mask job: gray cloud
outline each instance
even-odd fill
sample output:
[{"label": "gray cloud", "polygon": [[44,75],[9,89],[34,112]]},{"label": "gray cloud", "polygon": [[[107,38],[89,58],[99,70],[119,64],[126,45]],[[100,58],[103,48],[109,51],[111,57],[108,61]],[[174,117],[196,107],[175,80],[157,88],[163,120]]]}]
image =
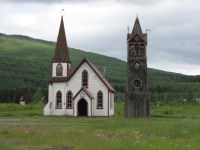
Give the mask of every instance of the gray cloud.
[{"label": "gray cloud", "polygon": [[[0,0],[0,1],[4,2],[19,3],[37,3],[52,4],[70,3],[86,3],[88,2],[97,3],[101,1],[107,2],[106,1],[108,0]],[[138,0],[113,0],[113,2],[118,3],[132,4],[139,5],[152,5],[158,2],[157,0],[149,0],[144,3],[144,1]]]},{"label": "gray cloud", "polygon": [[68,46],[113,57],[126,61],[126,51],[127,47],[126,43],[127,25],[132,30],[137,14],[138,14],[143,33],[147,28],[151,30],[148,34],[148,44],[147,49],[148,67],[188,74],[199,74],[200,60],[197,56],[200,56],[200,27],[200,20],[197,14],[200,14],[200,2],[197,0],[192,3],[188,0],[180,1],[169,1],[165,0],[159,1],[152,0],[147,3],[137,0],[133,1],[129,0],[103,1],[94,1],[90,0],[84,1],[66,1],[62,0],[56,1],[50,0],[46,1],[42,0],[31,0],[27,1],[19,0],[11,0],[1,1],[5,4],[0,6],[0,26],[1,32],[8,34],[18,34],[27,35],[31,37],[52,41],[56,41],[60,20],[59,10],[63,6],[67,12],[64,16],[65,27],[67,38]]}]

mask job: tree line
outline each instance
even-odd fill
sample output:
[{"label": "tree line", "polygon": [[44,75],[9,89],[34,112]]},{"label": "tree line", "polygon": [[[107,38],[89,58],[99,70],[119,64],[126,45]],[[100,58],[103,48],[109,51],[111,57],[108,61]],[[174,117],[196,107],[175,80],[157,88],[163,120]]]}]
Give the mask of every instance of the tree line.
[{"label": "tree line", "polygon": [[48,99],[48,93],[47,89],[43,88],[40,88],[40,87],[36,89],[30,88],[22,88],[6,89],[0,89],[0,103],[19,103],[21,99],[22,100],[25,101],[26,105],[28,103],[39,103],[43,97],[45,97],[47,101]]},{"label": "tree line", "polygon": [[[162,103],[167,104],[176,102],[184,104],[198,104],[198,100],[200,100],[200,82],[167,82],[169,83],[150,84],[149,87],[149,96],[150,102],[151,102],[156,105],[159,103]],[[116,95],[115,93],[116,99],[119,101],[123,102],[124,100],[122,95],[124,95],[126,88],[125,90],[125,85],[120,85],[114,84],[113,86],[117,93]]]},{"label": "tree line", "polygon": [[[149,96],[150,102],[154,103],[155,105],[159,103],[164,103],[166,104],[176,102],[191,104],[197,104],[197,99],[200,99],[200,83],[198,82],[168,82],[170,83],[150,84],[149,87]],[[40,88],[22,88],[4,89],[0,89],[0,103],[19,103],[21,97],[22,98],[23,96],[23,100],[27,103],[38,103],[44,96],[48,102],[48,89],[46,88],[42,88],[38,87]],[[114,84],[113,87],[116,91],[115,96],[115,102],[124,102],[125,94],[125,85],[123,84]]]}]

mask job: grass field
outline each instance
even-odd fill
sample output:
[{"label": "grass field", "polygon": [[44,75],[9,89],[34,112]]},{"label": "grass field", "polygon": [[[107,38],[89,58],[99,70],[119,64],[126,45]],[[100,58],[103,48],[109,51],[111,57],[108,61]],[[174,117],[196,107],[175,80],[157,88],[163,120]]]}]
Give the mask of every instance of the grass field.
[{"label": "grass field", "polygon": [[151,106],[151,118],[136,119],[125,119],[123,116],[123,104],[115,104],[115,117],[47,117],[43,116],[43,105],[27,105],[23,106],[15,104],[0,104],[0,149],[11,150],[68,150],[125,150],[139,149],[144,150],[150,149],[163,150],[187,150],[200,149],[200,106],[179,106],[174,107],[164,106]]}]

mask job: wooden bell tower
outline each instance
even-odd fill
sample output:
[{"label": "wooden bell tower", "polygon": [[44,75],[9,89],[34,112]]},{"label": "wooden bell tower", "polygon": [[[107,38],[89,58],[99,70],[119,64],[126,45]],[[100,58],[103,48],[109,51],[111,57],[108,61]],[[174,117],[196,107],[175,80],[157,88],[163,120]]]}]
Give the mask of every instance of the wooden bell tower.
[{"label": "wooden bell tower", "polygon": [[150,117],[150,110],[148,92],[147,70],[147,59],[146,55],[147,37],[147,33],[142,33],[138,17],[137,17],[133,28],[132,33],[128,33],[127,36],[127,70],[126,91],[125,103],[124,112],[124,117],[127,118],[135,118]]}]

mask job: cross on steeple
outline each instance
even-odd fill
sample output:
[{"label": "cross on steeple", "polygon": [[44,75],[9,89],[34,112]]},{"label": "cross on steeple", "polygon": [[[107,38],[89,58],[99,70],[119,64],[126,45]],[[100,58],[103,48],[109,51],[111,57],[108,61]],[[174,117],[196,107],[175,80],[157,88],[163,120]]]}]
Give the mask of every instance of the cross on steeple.
[{"label": "cross on steeple", "polygon": [[66,12],[65,13],[63,6],[60,12],[62,14],[62,18],[63,16]]}]

